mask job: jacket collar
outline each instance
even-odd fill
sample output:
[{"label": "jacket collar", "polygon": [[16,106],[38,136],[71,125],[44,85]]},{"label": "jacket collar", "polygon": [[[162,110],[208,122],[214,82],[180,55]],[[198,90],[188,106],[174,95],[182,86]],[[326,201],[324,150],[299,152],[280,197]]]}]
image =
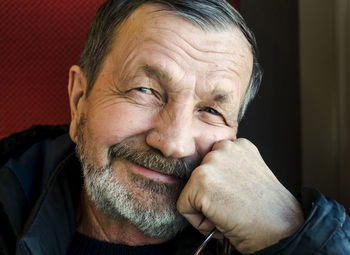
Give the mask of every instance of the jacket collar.
[{"label": "jacket collar", "polygon": [[50,175],[39,198],[30,214],[25,226],[22,236],[17,244],[17,251],[24,251],[28,254],[66,254],[76,229],[76,223],[75,210],[79,202],[80,195],[83,182],[80,164],[73,151],[64,160],[60,162]]}]

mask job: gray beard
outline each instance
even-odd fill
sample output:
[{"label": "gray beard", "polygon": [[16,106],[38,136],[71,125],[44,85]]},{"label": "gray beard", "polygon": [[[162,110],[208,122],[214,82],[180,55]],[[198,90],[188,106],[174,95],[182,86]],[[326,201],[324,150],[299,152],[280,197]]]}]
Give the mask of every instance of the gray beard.
[{"label": "gray beard", "polygon": [[101,211],[110,218],[117,219],[123,218],[127,220],[145,234],[154,237],[171,238],[188,225],[188,222],[180,215],[176,209],[176,196],[172,195],[171,199],[165,205],[160,203],[157,199],[157,193],[166,192],[171,192],[173,189],[164,184],[160,184],[147,180],[137,176],[133,176],[134,182],[131,186],[135,186],[143,188],[149,194],[149,200],[146,206],[124,186],[120,184],[113,174],[113,167],[104,167],[99,169],[95,169],[83,164],[83,168],[86,191],[90,198]]},{"label": "gray beard", "polygon": [[[84,177],[84,187],[88,195],[93,202],[106,216],[116,220],[125,219],[145,234],[152,237],[161,238],[170,238],[174,236],[189,224],[176,209],[176,203],[180,193],[185,183],[185,179],[188,179],[197,162],[189,162],[179,159],[167,159],[154,150],[142,151],[136,150],[125,142],[111,147],[108,153],[108,164],[101,167],[96,166],[92,153],[88,148],[83,132],[85,125],[86,118],[81,117],[78,129],[79,131],[76,152],[82,166]],[[131,183],[123,184],[119,182],[114,173],[114,169],[113,164],[119,164],[118,160],[126,160],[153,169],[166,174],[173,175],[183,180],[183,183],[173,184],[158,183],[152,180],[136,175],[125,169]],[[135,194],[135,189],[140,194]]]}]

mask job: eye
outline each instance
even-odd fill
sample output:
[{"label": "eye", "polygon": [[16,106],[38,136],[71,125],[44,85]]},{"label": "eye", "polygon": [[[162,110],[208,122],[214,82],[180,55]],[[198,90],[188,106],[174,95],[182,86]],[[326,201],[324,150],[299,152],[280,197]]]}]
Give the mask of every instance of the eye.
[{"label": "eye", "polygon": [[151,89],[142,87],[137,87],[139,88],[135,88],[134,90],[147,94],[153,94],[153,91]]},{"label": "eye", "polygon": [[[145,102],[146,99],[147,101],[148,103],[149,101],[150,100],[155,100],[159,103],[163,102],[162,101],[162,97],[159,92],[151,88],[143,87],[138,87],[134,88],[129,91],[131,96],[138,100],[140,102]],[[142,100],[144,101],[141,101]]]},{"label": "eye", "polygon": [[225,124],[223,125],[227,125],[227,123],[225,117],[224,118],[223,114],[211,107],[203,107],[199,109],[199,110],[202,121],[203,121],[209,124],[220,125]]},{"label": "eye", "polygon": [[203,108],[199,111],[203,111],[209,113],[213,115],[219,115],[221,114],[214,109],[210,107],[205,107]]}]

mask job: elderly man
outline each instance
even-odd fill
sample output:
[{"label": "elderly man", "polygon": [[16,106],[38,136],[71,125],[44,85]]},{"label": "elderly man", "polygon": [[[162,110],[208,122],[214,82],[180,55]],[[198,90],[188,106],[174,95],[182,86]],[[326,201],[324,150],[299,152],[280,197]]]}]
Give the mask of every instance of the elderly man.
[{"label": "elderly man", "polygon": [[32,129],[2,142],[1,146],[7,146],[0,177],[1,190],[0,199],[2,205],[0,237],[1,253],[9,254],[192,254],[204,236],[215,230],[215,240],[204,250],[202,254],[217,254],[222,251],[221,243],[224,239],[232,248],[232,254],[247,253],[272,254],[349,254],[349,220],[341,206],[313,190],[305,190],[299,201],[280,183],[265,164],[256,147],[248,141],[236,137],[238,124],[260,83],[261,75],[257,61],[255,40],[239,14],[226,1],[208,0],[114,0],[110,0],[100,8],[92,24],[79,64],[70,68],[68,89],[72,120],[68,134],[56,128]]}]

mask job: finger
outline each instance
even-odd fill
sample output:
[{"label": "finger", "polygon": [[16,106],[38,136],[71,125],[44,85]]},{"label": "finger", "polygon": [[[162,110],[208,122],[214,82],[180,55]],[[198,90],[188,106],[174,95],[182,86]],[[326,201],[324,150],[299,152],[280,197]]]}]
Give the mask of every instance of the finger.
[{"label": "finger", "polygon": [[187,184],[181,193],[177,202],[177,209],[181,215],[187,219],[187,221],[197,229],[204,221],[205,220],[205,216],[195,207],[193,201],[192,203],[191,195],[192,194],[187,191]]},{"label": "finger", "polygon": [[223,149],[233,145],[234,141],[228,140],[220,140],[222,141],[215,142],[212,148],[212,151]]},{"label": "finger", "polygon": [[[215,228],[214,227],[214,232],[212,236],[212,238],[219,240],[221,240],[221,242],[224,238],[224,235],[218,230]],[[207,238],[213,231],[213,229],[207,233],[201,233],[204,234]]]},{"label": "finger", "polygon": [[260,155],[258,148],[250,141],[244,138],[239,138],[234,141],[234,144],[238,145],[239,147],[247,149],[251,151],[257,152]]},{"label": "finger", "polygon": [[196,227],[195,228],[205,235],[207,235],[211,232],[213,232],[211,231],[217,227],[209,220],[205,218],[204,218],[202,222]]},{"label": "finger", "polygon": [[201,210],[203,206],[203,202],[201,202],[203,198],[197,195],[197,189],[198,185],[193,185],[191,178],[182,191],[177,202],[177,209],[187,220],[191,225],[204,234],[207,234],[215,228],[215,225],[204,216]]},{"label": "finger", "polygon": [[219,240],[223,240],[224,238],[224,236],[220,231],[216,230],[213,236],[213,238]]}]

